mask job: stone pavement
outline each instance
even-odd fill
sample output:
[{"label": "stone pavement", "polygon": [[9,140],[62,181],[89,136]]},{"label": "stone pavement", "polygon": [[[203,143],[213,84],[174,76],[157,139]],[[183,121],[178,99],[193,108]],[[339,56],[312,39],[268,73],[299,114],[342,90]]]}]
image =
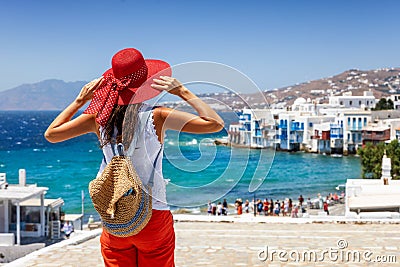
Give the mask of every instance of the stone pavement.
[{"label": "stone pavement", "polygon": [[[351,266],[400,266],[400,225],[386,222],[378,223],[365,222],[361,223],[350,222],[322,223],[293,223],[298,221],[293,219],[290,224],[272,220],[261,223],[244,221],[240,222],[188,222],[183,220],[175,222],[176,240],[176,266],[308,266],[331,266],[335,264]],[[48,267],[57,266],[70,267],[81,266],[103,266],[100,250],[99,239],[100,228],[91,232],[79,242],[70,239],[36,252],[5,266],[44,266]],[[369,263],[365,261],[376,261]],[[293,261],[297,258],[298,262]]]}]

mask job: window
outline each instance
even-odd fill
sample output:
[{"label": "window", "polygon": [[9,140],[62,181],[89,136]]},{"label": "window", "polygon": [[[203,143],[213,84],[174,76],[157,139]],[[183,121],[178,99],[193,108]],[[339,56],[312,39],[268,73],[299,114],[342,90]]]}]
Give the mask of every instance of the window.
[{"label": "window", "polygon": [[359,104],[361,106],[362,101],[360,99]]},{"label": "window", "polygon": [[368,125],[367,124],[367,118],[364,118],[364,126]]},{"label": "window", "polygon": [[343,105],[343,101],[340,101],[340,105]]},{"label": "window", "polygon": [[352,101],[349,101],[349,105],[351,106],[352,105]]},{"label": "window", "polygon": [[348,121],[348,126],[350,126],[351,120],[349,116]]}]

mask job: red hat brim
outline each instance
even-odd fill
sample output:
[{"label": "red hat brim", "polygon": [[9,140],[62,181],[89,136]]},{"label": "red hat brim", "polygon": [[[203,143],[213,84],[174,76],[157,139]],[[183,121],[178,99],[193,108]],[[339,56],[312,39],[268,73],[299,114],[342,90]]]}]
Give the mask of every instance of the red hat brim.
[{"label": "red hat brim", "polygon": [[[171,67],[167,62],[159,60],[147,59],[145,61],[148,69],[147,80],[139,87],[129,87],[126,89],[119,92],[117,103],[119,105],[124,105],[140,103],[155,97],[161,93],[161,91],[153,88],[151,86],[153,79],[162,76],[171,76],[172,74]],[[105,76],[110,73],[114,75],[111,67],[102,75]]]}]

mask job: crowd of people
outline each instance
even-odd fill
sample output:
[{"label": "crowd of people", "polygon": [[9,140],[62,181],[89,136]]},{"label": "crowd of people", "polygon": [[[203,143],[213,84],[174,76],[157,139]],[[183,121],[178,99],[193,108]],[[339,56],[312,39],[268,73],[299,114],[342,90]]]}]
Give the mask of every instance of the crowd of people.
[{"label": "crowd of people", "polygon": [[[341,202],[344,197],[344,191],[339,195],[336,193],[331,193],[324,198],[320,194],[314,199],[308,198],[306,201],[302,195],[299,196],[296,202],[290,198],[286,198],[283,200],[275,200],[266,198],[264,199],[254,199],[250,202],[247,198],[244,202],[241,198],[237,198],[234,203],[235,214],[240,215],[244,213],[253,213],[257,215],[272,216],[289,216],[294,218],[298,218],[298,213],[305,213],[309,209],[322,209],[329,216],[329,206]],[[215,215],[217,216],[228,215],[228,204],[226,198],[222,202],[214,203],[209,200],[207,209],[208,215]]]},{"label": "crowd of people", "polygon": [[226,199],[224,199],[222,203],[220,202],[217,203],[219,204],[212,203],[210,200],[208,203],[207,211],[208,215],[219,215],[217,216],[226,215],[224,216],[228,215],[228,204]]}]

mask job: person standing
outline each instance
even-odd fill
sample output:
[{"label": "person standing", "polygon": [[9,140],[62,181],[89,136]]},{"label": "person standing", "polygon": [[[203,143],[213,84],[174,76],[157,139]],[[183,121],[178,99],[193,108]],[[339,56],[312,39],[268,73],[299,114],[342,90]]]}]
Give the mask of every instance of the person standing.
[{"label": "person standing", "polygon": [[246,199],[244,206],[245,213],[249,213],[249,207],[250,203],[248,199]]},{"label": "person standing", "polygon": [[223,207],[221,202],[218,202],[217,207],[217,215],[220,216],[222,215],[223,211]]},{"label": "person standing", "polygon": [[266,216],[268,215],[269,205],[268,199],[266,197],[263,203],[263,208],[265,217]]},{"label": "person standing", "polygon": [[235,205],[237,210],[237,214],[240,215],[243,213],[243,206],[242,208],[243,202],[241,198],[239,198],[235,201]]},{"label": "person standing", "polygon": [[274,214],[273,215],[274,211],[274,204],[273,199],[270,199],[269,205],[270,211],[270,216],[273,216]]},{"label": "person standing", "polygon": [[288,212],[290,215],[293,207],[293,203],[291,198],[289,198],[288,201]]},{"label": "person standing", "polygon": [[329,207],[327,206],[329,206],[327,202],[326,201],[323,203],[323,207],[324,211],[328,214],[326,215],[329,215]]},{"label": "person standing", "polygon": [[69,239],[72,232],[74,232],[73,226],[71,222],[70,221],[66,221],[63,226],[62,230],[66,238]]},{"label": "person standing", "polygon": [[300,208],[302,207],[304,200],[303,196],[301,194],[298,199]]},{"label": "person standing", "polygon": [[275,216],[279,216],[280,212],[280,203],[278,199],[275,204],[275,206],[274,210]]},{"label": "person standing", "polygon": [[213,216],[217,215],[217,205],[214,203],[212,203],[212,215],[215,215]]},{"label": "person standing", "polygon": [[223,215],[225,215],[225,217],[228,213],[228,204],[226,199],[225,198],[222,204],[223,206]]},{"label": "person standing", "polygon": [[262,199],[257,199],[257,203],[256,201],[257,205],[257,214],[260,215],[261,215],[262,209],[263,211],[263,204],[261,200]]},{"label": "person standing", "polygon": [[[45,132],[45,138],[50,142],[54,143],[61,142],[88,133],[93,133],[97,135],[104,156],[98,173],[101,174],[112,157],[115,144],[122,141],[126,142],[124,136],[137,138],[137,146],[131,149],[133,154],[129,156],[143,184],[147,184],[153,175],[152,202],[152,215],[150,220],[147,224],[138,234],[126,237],[116,236],[103,229],[100,239],[102,256],[106,267],[127,266],[162,266],[167,267],[174,266],[175,234],[173,226],[173,219],[167,203],[166,192],[166,183],[162,175],[162,155],[165,131],[171,130],[194,133],[206,133],[217,132],[223,129],[225,123],[216,112],[177,80],[171,76],[171,69],[166,61],[145,59],[139,50],[132,48],[127,48],[117,52],[112,58],[111,67],[99,78],[95,79],[84,86],[75,100],[56,117]],[[162,92],[167,92],[180,98],[187,103],[196,111],[198,115],[171,109],[166,107],[151,107],[143,102],[156,96]],[[137,132],[139,122],[138,118],[146,112],[152,113],[150,117],[144,124],[144,131]],[[90,100],[89,105],[83,114],[73,117]],[[132,123],[127,128],[122,126],[124,119],[129,119]]]},{"label": "person standing", "polygon": [[212,204],[210,200],[208,203],[207,210],[207,212],[209,216],[212,215]]}]

